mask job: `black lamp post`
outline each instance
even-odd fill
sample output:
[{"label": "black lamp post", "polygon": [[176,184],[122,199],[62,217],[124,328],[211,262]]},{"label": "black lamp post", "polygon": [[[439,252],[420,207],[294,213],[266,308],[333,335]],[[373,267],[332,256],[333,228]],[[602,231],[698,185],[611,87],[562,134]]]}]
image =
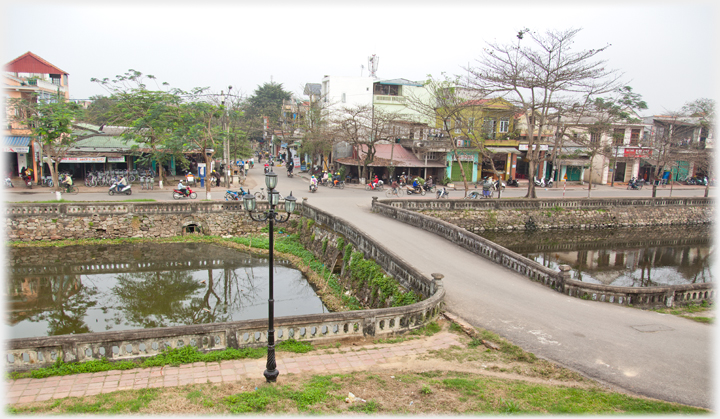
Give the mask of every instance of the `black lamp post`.
[{"label": "black lamp post", "polygon": [[[270,204],[270,209],[261,213],[255,213],[256,205],[255,197],[251,194],[246,194],[243,198],[243,204],[245,209],[253,221],[269,222],[269,289],[268,312],[268,354],[266,368],[263,374],[268,382],[275,382],[279,374],[276,368],[275,351],[274,326],[273,268],[274,236],[274,222],[283,223],[288,221],[295,209],[296,199],[291,193],[284,201],[286,216],[281,216],[275,210],[275,206],[279,204],[279,193],[275,190],[278,181],[277,176],[272,170],[265,175],[265,181],[268,192],[268,200]],[[253,215],[257,214],[257,218]]]}]

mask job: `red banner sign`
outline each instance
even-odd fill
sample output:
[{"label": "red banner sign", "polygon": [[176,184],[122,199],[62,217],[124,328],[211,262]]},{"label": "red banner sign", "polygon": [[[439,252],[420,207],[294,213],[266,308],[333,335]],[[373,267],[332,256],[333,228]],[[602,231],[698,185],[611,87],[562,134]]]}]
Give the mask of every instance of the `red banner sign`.
[{"label": "red banner sign", "polygon": [[635,149],[625,148],[624,151],[624,157],[637,158],[647,158],[651,157],[652,153],[652,149],[645,149],[639,148]]}]

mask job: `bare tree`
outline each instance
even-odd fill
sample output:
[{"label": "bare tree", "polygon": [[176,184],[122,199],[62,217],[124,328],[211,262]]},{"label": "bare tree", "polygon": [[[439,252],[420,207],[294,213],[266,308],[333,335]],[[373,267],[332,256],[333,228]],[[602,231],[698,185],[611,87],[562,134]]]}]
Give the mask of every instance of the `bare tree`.
[{"label": "bare tree", "polygon": [[447,76],[441,79],[435,79],[431,77],[423,84],[429,94],[429,98],[408,94],[406,105],[429,121],[434,121],[434,126],[443,133],[443,137],[448,137],[453,160],[458,163],[466,197],[469,189],[469,175],[465,171],[464,165],[460,164],[458,141],[468,141],[482,153],[484,149],[484,141],[481,128],[483,119],[480,106],[476,106],[482,99],[474,96],[476,92],[460,88],[458,79],[452,79]]},{"label": "bare tree", "polygon": [[[605,70],[605,61],[595,61],[596,57],[610,46],[576,52],[571,51],[574,38],[581,29],[573,29],[562,31],[548,31],[544,34],[537,34],[526,29],[517,32],[517,44],[488,43],[476,67],[468,68],[468,86],[478,90],[483,97],[501,96],[523,111],[527,132],[529,171],[533,175],[540,161],[540,143],[542,134],[554,131],[553,123],[561,113],[579,103],[590,103],[592,98],[615,90],[620,76],[613,70]],[[534,182],[529,182],[527,197],[536,198]],[[523,40],[527,35],[530,45],[523,45]]]},{"label": "bare tree", "polygon": [[671,168],[677,165],[677,161],[681,159],[689,159],[692,154],[685,151],[696,128],[696,125],[685,118],[678,112],[674,112],[667,116],[653,118],[654,134],[651,138],[652,155],[646,159],[653,164],[655,170],[650,181],[652,181],[652,197],[656,197],[657,183],[653,180],[661,178],[664,171],[673,169]]},{"label": "bare tree", "polygon": [[713,130],[715,125],[714,116],[714,109],[715,103],[713,99],[702,98],[685,104],[682,109],[683,114],[689,117],[697,118],[700,126],[700,134],[697,143],[691,148],[694,155],[692,159],[694,165],[708,177],[704,196],[708,198],[709,192],[710,180],[714,178],[714,155],[712,148],[708,149],[708,142],[712,142],[714,133]]},{"label": "bare tree", "polygon": [[346,141],[356,149],[358,154],[358,163],[362,165],[360,178],[370,178],[368,166],[375,160],[376,150],[375,145],[389,139],[391,135],[393,125],[400,119],[396,113],[387,112],[381,109],[376,109],[370,105],[362,105],[351,107],[343,107],[331,117],[331,130],[336,139]]},{"label": "bare tree", "polygon": [[589,156],[590,167],[588,187],[588,197],[590,197],[596,158],[601,157],[603,162],[614,157],[612,147],[616,140],[614,130],[617,124],[632,124],[642,122],[635,111],[647,109],[647,104],[642,100],[641,95],[633,92],[631,86],[625,86],[615,91],[612,96],[605,98],[597,98],[585,106],[576,106],[569,115],[573,116],[572,129],[580,128],[581,132],[574,140],[578,145],[582,146],[584,153]]}]

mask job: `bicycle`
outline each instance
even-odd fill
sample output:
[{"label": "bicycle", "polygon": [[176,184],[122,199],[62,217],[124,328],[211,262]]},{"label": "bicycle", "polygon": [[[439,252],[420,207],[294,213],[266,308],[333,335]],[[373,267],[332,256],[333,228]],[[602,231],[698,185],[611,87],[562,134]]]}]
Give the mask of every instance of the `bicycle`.
[{"label": "bicycle", "polygon": [[398,187],[393,188],[391,187],[386,191],[386,195],[389,199],[390,198],[394,196],[397,197],[401,197],[404,193],[402,188]]},{"label": "bicycle", "polygon": [[[266,196],[264,190],[266,188],[260,188],[260,190],[259,192],[255,192],[254,195],[258,200],[266,200]],[[280,200],[284,200],[284,197],[280,194],[278,192],[279,198]]]},{"label": "bicycle", "polygon": [[77,195],[79,193],[79,189],[78,187],[74,185],[69,185],[71,186],[65,186],[65,190],[63,192],[67,194]]}]

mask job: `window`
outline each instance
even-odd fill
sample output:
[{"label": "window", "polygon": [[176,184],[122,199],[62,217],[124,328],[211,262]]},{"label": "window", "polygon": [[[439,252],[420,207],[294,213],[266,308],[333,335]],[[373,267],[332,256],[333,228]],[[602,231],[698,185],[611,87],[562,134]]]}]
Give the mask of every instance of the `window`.
[{"label": "window", "polygon": [[461,129],[462,123],[460,119],[456,119],[455,122],[455,133],[461,133]]},{"label": "window", "polygon": [[487,138],[490,139],[495,139],[496,135],[497,127],[497,123],[496,119],[486,118],[483,123],[483,131]]},{"label": "window", "polygon": [[642,130],[638,129],[631,129],[630,145],[638,145],[639,142],[640,132]]},{"label": "window", "polygon": [[591,132],[590,137],[590,143],[593,144],[599,144],[601,135],[599,132]]},{"label": "window", "polygon": [[502,119],[500,122],[500,127],[499,132],[502,133],[507,133],[509,130],[509,119]]},{"label": "window", "polygon": [[373,91],[374,95],[379,95],[400,96],[401,92],[400,86],[396,85],[384,85],[379,83],[375,83]]},{"label": "window", "polygon": [[613,145],[618,146],[624,145],[624,141],[625,129],[615,129],[613,133]]}]

